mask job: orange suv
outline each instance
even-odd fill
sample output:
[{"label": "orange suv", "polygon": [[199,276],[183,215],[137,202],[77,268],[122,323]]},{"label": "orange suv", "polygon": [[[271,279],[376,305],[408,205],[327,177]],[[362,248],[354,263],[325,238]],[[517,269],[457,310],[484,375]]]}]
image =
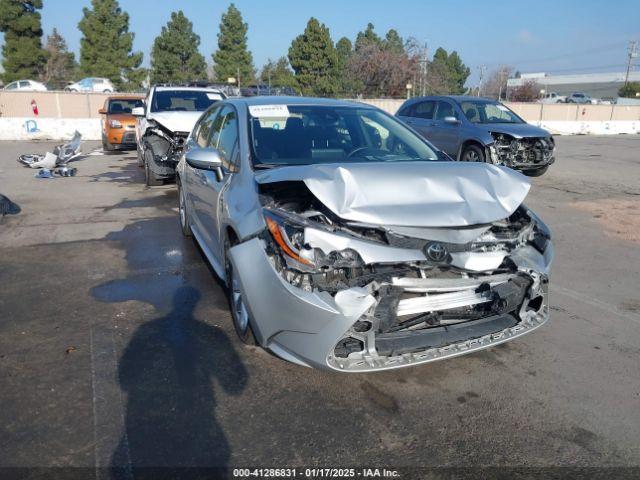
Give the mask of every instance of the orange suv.
[{"label": "orange suv", "polygon": [[136,148],[135,118],[131,113],[134,107],[144,107],[143,98],[140,96],[110,96],[105,101],[103,108],[99,110],[99,114],[104,115],[102,122],[102,143],[104,151],[111,151],[117,148]]}]

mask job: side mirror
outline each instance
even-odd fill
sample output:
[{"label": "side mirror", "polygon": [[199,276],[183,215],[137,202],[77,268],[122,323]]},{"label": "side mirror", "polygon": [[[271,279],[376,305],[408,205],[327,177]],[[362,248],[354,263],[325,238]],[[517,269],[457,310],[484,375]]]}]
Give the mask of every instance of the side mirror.
[{"label": "side mirror", "polygon": [[102,115],[106,114],[107,112],[108,111],[103,108],[102,108],[100,109],[99,109],[98,113]]},{"label": "side mirror", "polygon": [[144,117],[145,115],[145,111],[144,107],[134,107],[131,112],[132,115],[138,117]]},{"label": "side mirror", "polygon": [[453,116],[447,116],[443,119],[445,123],[453,124],[457,124],[461,122],[455,117]]},{"label": "side mirror", "polygon": [[215,171],[218,181],[223,180],[222,161],[219,151],[214,148],[206,148],[194,147],[187,151],[185,155],[185,159],[188,165],[197,169]]}]

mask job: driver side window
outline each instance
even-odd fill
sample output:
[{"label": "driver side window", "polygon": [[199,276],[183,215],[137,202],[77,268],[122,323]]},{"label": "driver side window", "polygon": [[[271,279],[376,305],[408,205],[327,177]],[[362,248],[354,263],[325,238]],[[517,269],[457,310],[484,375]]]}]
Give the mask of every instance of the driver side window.
[{"label": "driver side window", "polygon": [[199,147],[204,148],[208,146],[214,120],[216,117],[220,109],[218,108],[213,108],[200,122],[195,133],[194,138]]}]

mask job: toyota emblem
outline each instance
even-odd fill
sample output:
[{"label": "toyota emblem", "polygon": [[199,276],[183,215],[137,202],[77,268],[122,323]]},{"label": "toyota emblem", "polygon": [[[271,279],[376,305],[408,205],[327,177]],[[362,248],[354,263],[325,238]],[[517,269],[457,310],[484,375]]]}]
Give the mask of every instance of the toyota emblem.
[{"label": "toyota emblem", "polygon": [[448,251],[442,244],[438,243],[431,243],[427,245],[425,250],[427,256],[431,261],[440,263],[446,260],[448,255]]}]

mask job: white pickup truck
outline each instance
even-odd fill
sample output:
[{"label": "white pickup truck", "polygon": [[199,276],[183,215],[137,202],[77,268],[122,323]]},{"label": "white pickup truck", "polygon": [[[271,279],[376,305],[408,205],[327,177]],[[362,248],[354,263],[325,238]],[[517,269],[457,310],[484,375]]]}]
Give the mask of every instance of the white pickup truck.
[{"label": "white pickup truck", "polygon": [[540,99],[540,103],[550,104],[557,103],[565,103],[566,101],[566,96],[562,96],[558,94],[555,92],[548,92]]},{"label": "white pickup truck", "polygon": [[219,90],[214,88],[185,86],[162,86],[158,85],[150,88],[145,101],[145,106],[132,109],[132,114],[137,117],[136,126],[136,135],[138,158],[138,165],[145,168],[145,178],[147,186],[155,186],[163,184],[164,180],[169,180],[175,178],[175,169],[185,142],[195,124],[202,114],[206,110],[214,103],[227,97]]}]

